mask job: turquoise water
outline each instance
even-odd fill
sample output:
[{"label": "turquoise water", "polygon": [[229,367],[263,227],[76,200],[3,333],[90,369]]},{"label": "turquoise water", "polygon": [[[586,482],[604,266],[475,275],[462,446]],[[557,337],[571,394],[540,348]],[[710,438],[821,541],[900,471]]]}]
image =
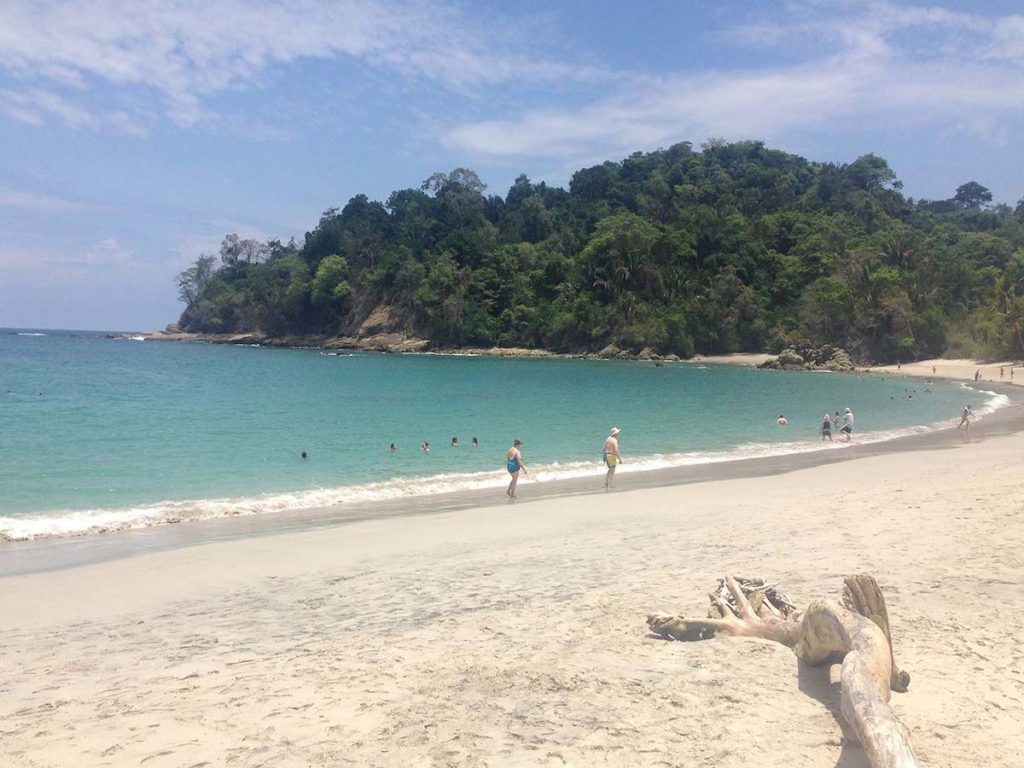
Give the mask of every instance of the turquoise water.
[{"label": "turquoise water", "polygon": [[[107,339],[101,334],[54,332],[30,336],[0,331],[0,407],[0,537],[17,538],[97,530],[227,514],[251,513],[504,484],[504,454],[513,437],[521,437],[525,459],[539,481],[600,472],[601,445],[611,426],[621,427],[622,471],[821,448],[818,430],[822,413],[852,407],[860,441],[890,437],[914,427],[954,418],[967,401],[982,409],[991,397],[956,385],[859,375],[764,372],[742,367],[575,360],[360,354],[334,356],[312,351]],[[790,420],[787,428],[775,426],[780,411]],[[418,450],[424,440],[432,445],[429,454]],[[458,436],[462,447],[450,448],[451,436]]]}]

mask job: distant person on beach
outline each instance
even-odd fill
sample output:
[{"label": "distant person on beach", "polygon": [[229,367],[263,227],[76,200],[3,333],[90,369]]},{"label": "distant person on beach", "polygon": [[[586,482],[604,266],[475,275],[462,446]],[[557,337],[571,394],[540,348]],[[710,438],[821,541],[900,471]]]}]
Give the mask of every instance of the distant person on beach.
[{"label": "distant person on beach", "polygon": [[429,442],[424,441],[421,445],[421,451],[424,452],[429,452]]},{"label": "distant person on beach", "polygon": [[970,423],[970,419],[973,414],[971,407],[968,405],[963,408],[960,422],[957,426],[957,429],[964,427],[969,430]]},{"label": "distant person on beach", "polygon": [[821,428],[822,442],[827,438],[830,442],[833,441],[832,434],[832,422],[829,414],[825,412]]},{"label": "distant person on beach", "polygon": [[1001,366],[1000,369],[1000,379],[1004,378],[1004,372],[1005,374],[1004,367]]},{"label": "distant person on beach", "polygon": [[979,381],[980,377],[980,369],[977,369],[974,375],[974,380],[975,382]]},{"label": "distant person on beach", "polygon": [[840,431],[846,436],[845,438],[848,442],[852,435],[854,428],[854,417],[850,408],[847,407],[842,418],[842,427]]},{"label": "distant person on beach", "polygon": [[516,488],[520,471],[528,475],[521,452],[521,440],[515,439],[512,446],[507,453],[507,470],[511,476],[511,479],[506,493],[510,500],[518,498],[516,494]]},{"label": "distant person on beach", "polygon": [[788,422],[784,414],[780,414],[777,420],[777,426],[787,426]]},{"label": "distant person on beach", "polygon": [[397,452],[397,448],[396,444],[392,442],[389,447],[389,451],[392,453]]},{"label": "distant person on beach", "polygon": [[621,462],[617,437],[621,431],[618,427],[613,427],[603,446],[603,455],[604,461],[607,467],[607,471],[604,485],[607,491],[611,489],[617,465]]},{"label": "distant person on beach", "polygon": [[478,440],[476,436],[473,436],[471,440],[471,447],[475,448],[479,446],[479,444]]},{"label": "distant person on beach", "polygon": [[932,367],[932,372],[934,376],[936,373],[936,367],[934,364]]},{"label": "distant person on beach", "polygon": [[451,447],[459,447],[459,442],[457,437],[453,436],[451,442]]}]

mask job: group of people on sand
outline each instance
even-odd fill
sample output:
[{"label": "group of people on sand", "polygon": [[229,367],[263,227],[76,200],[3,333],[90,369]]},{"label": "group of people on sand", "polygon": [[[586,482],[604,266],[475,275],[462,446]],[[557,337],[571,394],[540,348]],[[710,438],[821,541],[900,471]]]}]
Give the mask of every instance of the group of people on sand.
[{"label": "group of people on sand", "polygon": [[[529,474],[522,455],[522,441],[516,438],[507,452],[506,461],[506,469],[510,476],[510,480],[506,493],[510,501],[517,499],[516,489],[520,473]],[[621,431],[618,427],[613,427],[603,445],[603,460],[607,468],[604,485],[606,490],[611,490],[616,468],[622,461],[618,443],[618,436]]]},{"label": "group of people on sand", "polygon": [[[823,442],[826,438],[831,442],[833,441],[832,434],[834,424],[842,423],[839,432],[845,436],[845,440],[849,441],[852,436],[854,429],[854,417],[851,410],[848,406],[841,418],[838,410],[836,411],[834,417],[825,412],[820,429],[821,438]],[[779,426],[783,427],[788,425],[788,421],[784,415],[780,413],[776,423]]]}]

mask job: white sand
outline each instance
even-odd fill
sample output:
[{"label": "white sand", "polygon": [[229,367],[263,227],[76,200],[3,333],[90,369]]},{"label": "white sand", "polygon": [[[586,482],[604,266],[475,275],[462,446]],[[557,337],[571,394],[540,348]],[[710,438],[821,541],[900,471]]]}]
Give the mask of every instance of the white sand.
[{"label": "white sand", "polygon": [[[939,358],[898,365],[874,366],[867,371],[927,378],[933,376],[966,381],[973,381],[976,372],[980,372],[980,381],[1024,385],[1024,367],[1018,366],[1012,361],[986,362],[969,359],[954,359]],[[1012,370],[1014,378],[1010,380]],[[999,376],[1002,368],[1003,375]]]},{"label": "white sand", "polygon": [[765,353],[731,353],[722,355],[695,355],[691,360],[692,362],[739,365],[750,366],[757,366],[777,356]]},{"label": "white sand", "polygon": [[777,476],[528,503],[529,484],[519,505],[375,522],[200,546],[66,571],[0,579],[0,765],[6,766],[609,765],[737,766],[866,766],[861,749],[844,739],[825,670],[799,670],[790,650],[762,641],[721,639],[688,645],[652,639],[644,628],[645,613],[658,608],[704,614],[707,589],[726,571],[778,579],[798,604],[838,592],[847,572],[873,572],[887,594],[898,659],[913,677],[910,691],[893,698],[921,757],[931,766],[1021,766],[1024,734],[1024,490],[1020,469],[1024,437],[1017,434],[951,449],[871,457]]}]

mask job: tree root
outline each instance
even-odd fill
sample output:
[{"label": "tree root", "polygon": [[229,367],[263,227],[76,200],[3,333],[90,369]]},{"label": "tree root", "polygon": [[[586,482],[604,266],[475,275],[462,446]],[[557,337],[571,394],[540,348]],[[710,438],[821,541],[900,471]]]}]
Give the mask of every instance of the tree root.
[{"label": "tree root", "polygon": [[897,667],[892,651],[890,626],[883,596],[874,577],[861,575],[845,578],[844,607],[832,601],[817,600],[800,616],[781,592],[761,579],[738,579],[728,576],[720,582],[719,588],[709,594],[711,608],[708,619],[693,619],[663,614],[651,614],[646,621],[651,631],[667,639],[689,641],[708,639],[717,635],[768,639],[792,648],[799,658],[813,665],[841,656],[841,706],[844,717],[855,731],[873,768],[915,768],[919,763],[909,742],[908,734],[889,706],[890,690],[905,691],[909,685],[910,676]]}]

